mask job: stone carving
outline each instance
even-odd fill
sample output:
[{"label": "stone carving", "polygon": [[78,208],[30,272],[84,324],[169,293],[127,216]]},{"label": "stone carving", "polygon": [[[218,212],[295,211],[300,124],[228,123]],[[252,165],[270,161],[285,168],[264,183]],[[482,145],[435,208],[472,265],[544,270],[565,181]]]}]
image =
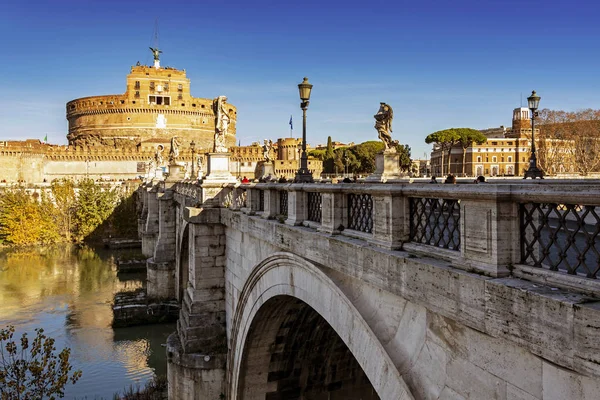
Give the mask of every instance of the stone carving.
[{"label": "stone carving", "polygon": [[272,153],[273,149],[273,144],[272,140],[270,140],[264,139],[263,151],[263,155],[266,162],[269,162],[273,161]]},{"label": "stone carving", "polygon": [[385,146],[385,152],[390,152],[388,153],[396,152],[395,146],[398,144],[398,141],[394,141],[391,136],[392,130],[393,111],[390,105],[389,105],[381,101],[379,111],[374,115],[375,121],[375,129],[377,130],[379,139],[382,140]]},{"label": "stone carving", "polygon": [[177,140],[177,136],[175,136],[171,138],[171,145],[169,153],[169,161],[170,163],[174,163],[178,157],[179,155],[179,147],[180,143]]},{"label": "stone carving", "polygon": [[154,59],[155,61],[159,61],[159,54],[163,52],[157,48],[150,47],[150,49],[153,54]]},{"label": "stone carving", "polygon": [[214,148],[214,152],[227,152],[227,148],[225,143],[225,139],[228,132],[230,117],[228,113],[225,105],[227,98],[226,96],[220,96],[214,100],[213,105],[215,115],[216,119],[215,127]]},{"label": "stone carving", "polygon": [[203,172],[203,159],[201,155],[197,155],[197,167],[199,174],[202,170]]},{"label": "stone carving", "polygon": [[157,149],[155,154],[156,166],[158,167],[162,166],[163,162],[163,158],[162,153],[164,150],[164,146],[161,144],[160,143],[157,147]]}]

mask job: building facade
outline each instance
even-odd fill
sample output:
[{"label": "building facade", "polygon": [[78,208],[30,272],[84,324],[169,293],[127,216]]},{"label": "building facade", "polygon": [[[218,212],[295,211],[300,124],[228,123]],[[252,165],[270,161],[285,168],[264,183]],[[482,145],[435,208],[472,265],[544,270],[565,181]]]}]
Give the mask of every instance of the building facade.
[{"label": "building facade", "polygon": [[[443,176],[451,173],[457,176],[523,176],[529,165],[532,127],[529,108],[516,108],[513,112],[512,128],[503,127],[480,130],[488,139],[482,144],[473,144],[465,149],[458,144],[452,147],[450,154],[450,167],[448,171],[448,154],[447,150],[442,151],[440,146],[434,145],[431,155],[431,170],[433,175]],[[540,131],[536,129],[536,135]]]}]

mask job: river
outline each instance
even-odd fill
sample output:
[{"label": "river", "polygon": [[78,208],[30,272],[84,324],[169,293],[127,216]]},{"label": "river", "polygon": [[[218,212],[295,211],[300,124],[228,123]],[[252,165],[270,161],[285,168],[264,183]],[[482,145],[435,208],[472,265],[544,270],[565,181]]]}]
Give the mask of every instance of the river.
[{"label": "river", "polygon": [[107,251],[103,249],[77,248],[71,245],[23,250],[0,250],[0,329],[13,324],[16,329],[15,340],[25,331],[31,339],[35,334],[35,328],[43,328],[47,335],[56,339],[57,352],[64,347],[70,347],[73,368],[83,370],[82,378],[74,385],[69,385],[65,393],[66,399],[103,399],[112,400],[115,393],[122,392],[131,386],[142,386],[154,376],[166,374],[166,360],[164,344],[169,334],[175,331],[175,324],[162,324],[112,329],[112,303],[114,292],[125,290],[132,290],[144,286],[144,274],[117,276],[115,258],[132,256],[132,251]]}]

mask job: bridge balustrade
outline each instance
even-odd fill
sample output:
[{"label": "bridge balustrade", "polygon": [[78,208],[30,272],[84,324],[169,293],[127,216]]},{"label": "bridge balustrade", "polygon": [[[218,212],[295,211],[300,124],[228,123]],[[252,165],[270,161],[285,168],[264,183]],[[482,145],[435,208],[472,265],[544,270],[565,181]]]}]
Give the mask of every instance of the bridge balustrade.
[{"label": "bridge balustrade", "polygon": [[362,193],[348,193],[348,229],[350,229],[366,233],[372,233],[373,227],[373,199],[370,194]]},{"label": "bridge balustrade", "polygon": [[410,241],[456,251],[460,251],[460,200],[443,199],[433,198],[418,198],[410,197]]},{"label": "bridge balustrade", "polygon": [[[549,182],[542,184],[508,182],[501,184],[475,185],[383,184],[312,184],[308,185],[268,183],[223,186],[221,190],[229,190],[237,200],[225,206],[270,219],[277,219],[289,225],[305,225],[326,233],[343,235],[362,239],[373,245],[391,250],[404,250],[419,256],[429,256],[445,260],[458,267],[492,276],[516,276],[579,289],[583,286],[600,295],[600,282],[595,281],[600,271],[600,184],[576,184]],[[177,191],[201,199],[200,186],[188,183],[177,186]]]},{"label": "bridge balustrade", "polygon": [[322,197],[321,193],[317,192],[308,192],[307,197],[307,220],[312,222],[321,223],[322,213]]},{"label": "bridge balustrade", "polygon": [[596,279],[600,268],[600,207],[587,205],[527,202],[519,205],[521,244],[521,263],[539,268]]}]

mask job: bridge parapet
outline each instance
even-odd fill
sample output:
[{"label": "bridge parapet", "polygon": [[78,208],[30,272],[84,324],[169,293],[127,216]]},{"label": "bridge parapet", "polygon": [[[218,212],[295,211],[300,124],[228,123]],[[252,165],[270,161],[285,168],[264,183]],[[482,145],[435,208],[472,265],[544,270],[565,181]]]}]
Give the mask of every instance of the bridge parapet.
[{"label": "bridge parapet", "polygon": [[551,183],[540,185],[513,182],[505,184],[471,185],[387,184],[309,184],[247,184],[248,198],[246,212],[270,219],[277,219],[289,225],[305,225],[330,234],[338,234],[364,239],[373,245],[391,250],[402,250],[444,259],[463,269],[495,277],[507,276],[512,272],[516,276],[600,295],[600,286],[595,279],[600,271],[600,234],[597,228],[600,224],[600,185]]}]

